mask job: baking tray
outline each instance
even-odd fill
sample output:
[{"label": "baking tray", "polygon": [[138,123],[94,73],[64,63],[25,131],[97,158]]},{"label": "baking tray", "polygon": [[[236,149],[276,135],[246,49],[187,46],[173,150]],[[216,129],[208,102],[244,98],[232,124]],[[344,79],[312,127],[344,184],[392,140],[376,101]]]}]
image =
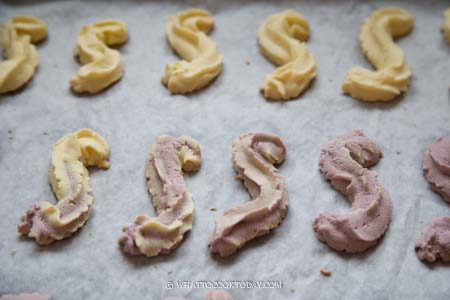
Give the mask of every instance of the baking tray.
[{"label": "baking tray", "polygon": [[[450,299],[449,266],[444,264],[425,265],[415,255],[414,244],[421,231],[433,216],[450,215],[450,206],[434,193],[422,175],[421,160],[425,148],[439,136],[449,134],[449,100],[450,48],[440,32],[443,10],[450,5],[448,1],[278,1],[268,2],[245,1],[0,1],[0,18],[2,22],[17,14],[33,14],[49,24],[49,38],[37,47],[40,58],[40,66],[32,81],[21,91],[0,98],[0,293],[38,292],[50,295],[55,299],[159,299],[168,295],[183,295],[193,299],[205,299],[206,289],[166,289],[167,281],[275,280],[284,282],[281,289],[235,289],[231,291],[236,299]],[[361,254],[348,255],[336,252],[319,242],[312,228],[312,220],[319,212],[348,210],[350,204],[325,181],[318,169],[320,150],[324,143],[351,129],[361,129],[384,150],[384,158],[373,169],[379,173],[380,182],[391,193],[393,204],[392,224],[379,245]],[[195,225],[179,248],[171,254],[151,259],[124,255],[116,244],[122,227],[140,214],[155,215],[145,186],[144,163],[151,145],[163,133],[179,136],[187,133],[201,143],[204,162],[199,173],[185,177],[196,204]],[[283,223],[271,234],[250,243],[235,255],[226,259],[213,258],[208,252],[207,244],[214,227],[214,219],[232,206],[250,199],[241,182],[235,181],[231,161],[231,144],[237,138],[247,131],[264,131],[280,135],[287,145],[287,158],[279,172],[285,177],[289,196],[289,212]],[[92,217],[73,237],[40,248],[32,240],[18,236],[15,229],[20,217],[31,204],[44,199],[54,201],[47,177],[52,146],[61,136],[87,126],[103,135],[111,146],[111,167],[108,171],[91,170],[94,201]],[[362,22],[374,9],[396,4],[414,14],[416,22],[413,33],[397,40],[414,72],[408,92],[394,102],[367,104],[343,95],[340,88],[348,70],[355,65],[370,67],[360,50],[357,37]],[[306,44],[317,60],[317,77],[311,86],[299,99],[287,102],[268,102],[257,92],[265,76],[276,68],[259,52],[256,35],[258,28],[267,16],[290,7],[305,14],[311,26],[311,37]],[[187,96],[172,96],[160,82],[165,64],[178,59],[166,41],[164,27],[168,17],[189,7],[202,7],[213,14],[217,26],[211,34],[224,56],[224,71],[208,88]],[[123,59],[125,72],[122,80],[104,92],[94,96],[78,96],[70,91],[68,81],[81,65],[72,56],[76,36],[81,26],[106,18],[119,18],[128,24],[130,40],[119,49]],[[332,269],[332,277],[321,276],[319,269]]]}]

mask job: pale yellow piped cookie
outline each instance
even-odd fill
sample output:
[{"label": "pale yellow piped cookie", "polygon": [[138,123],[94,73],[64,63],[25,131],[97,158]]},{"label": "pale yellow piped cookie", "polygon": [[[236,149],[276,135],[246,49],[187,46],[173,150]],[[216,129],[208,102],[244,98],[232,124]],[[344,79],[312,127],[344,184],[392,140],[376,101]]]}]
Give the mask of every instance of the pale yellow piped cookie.
[{"label": "pale yellow piped cookie", "polygon": [[351,69],[348,74],[342,86],[343,93],[350,95],[355,98],[364,101],[388,101],[392,100],[407,90],[411,74],[411,70],[405,59],[403,52],[395,43],[393,38],[402,36],[408,34],[412,29],[414,25],[414,17],[406,11],[397,7],[388,7],[376,10],[371,16],[364,21],[359,35],[360,45],[365,55],[371,63],[377,70],[373,71],[358,66]]},{"label": "pale yellow piped cookie", "polygon": [[166,26],[166,30],[167,38],[171,46],[183,60],[171,63],[166,66],[162,82],[173,94],[182,94],[191,92],[202,88],[209,84],[221,72],[223,56],[217,49],[216,43],[206,35],[214,28],[214,20],[208,12],[200,9],[189,9],[170,18]]},{"label": "pale yellow piped cookie", "polygon": [[444,16],[444,22],[442,28],[443,33],[447,41],[450,43],[450,8],[446,10],[445,9]]},{"label": "pale yellow piped cookie", "polygon": [[316,65],[314,57],[308,50],[304,42],[309,38],[309,24],[303,15],[293,10],[286,10],[286,11],[269,16],[261,26],[258,33],[258,38],[261,51],[267,58],[280,67],[276,69],[274,73],[267,75],[263,84],[261,90],[265,97],[272,100],[285,100],[299,96],[310,84],[316,75]]},{"label": "pale yellow piped cookie", "polygon": [[0,63],[0,93],[4,93],[14,91],[26,84],[33,76],[39,61],[38,55],[35,47],[32,43],[37,43],[46,38],[48,31],[48,27],[46,23],[40,19],[32,16],[14,16],[2,25],[1,32],[1,42],[4,55],[6,59]]},{"label": "pale yellow piped cookie", "polygon": [[75,92],[81,93],[85,92],[92,93],[97,93],[103,90],[121,78],[123,74],[123,68],[119,51],[110,48],[107,46],[122,44],[126,42],[128,38],[128,32],[126,24],[120,21],[111,19],[97,22],[90,25],[83,26],[77,37],[77,43],[74,51],[79,60],[83,65],[73,77],[70,81],[70,85]]},{"label": "pale yellow piped cookie", "polygon": [[108,159],[110,150],[108,145],[104,138],[92,130],[84,128],[63,137],[57,141],[53,148],[50,168],[48,176],[52,187],[58,201],[55,205],[45,201],[32,205],[22,218],[17,228],[18,232],[36,240],[37,244],[46,245],[70,236],[85,224],[90,215],[93,198],[91,194],[91,189],[88,167],[93,166],[104,169],[110,168]]}]

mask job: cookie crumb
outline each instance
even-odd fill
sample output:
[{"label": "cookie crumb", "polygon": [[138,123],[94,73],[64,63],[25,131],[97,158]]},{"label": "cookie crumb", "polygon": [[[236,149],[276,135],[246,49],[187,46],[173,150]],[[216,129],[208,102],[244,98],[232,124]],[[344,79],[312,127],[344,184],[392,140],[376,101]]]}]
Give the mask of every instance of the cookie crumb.
[{"label": "cookie crumb", "polygon": [[330,270],[326,269],[321,269],[320,272],[322,275],[328,277],[332,275],[332,272]]},{"label": "cookie crumb", "polygon": [[246,65],[250,65],[250,60],[247,60],[245,61]]},{"label": "cookie crumb", "polygon": [[217,208],[210,208],[210,211],[214,211],[213,212],[217,211]]}]

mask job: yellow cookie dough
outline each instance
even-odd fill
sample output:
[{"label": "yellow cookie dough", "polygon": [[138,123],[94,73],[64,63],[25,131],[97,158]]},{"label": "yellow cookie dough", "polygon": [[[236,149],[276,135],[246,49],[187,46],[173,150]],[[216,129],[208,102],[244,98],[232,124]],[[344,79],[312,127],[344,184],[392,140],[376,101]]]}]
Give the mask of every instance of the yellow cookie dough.
[{"label": "yellow cookie dough", "polygon": [[48,31],[47,23],[33,16],[14,16],[2,25],[1,32],[1,43],[6,60],[0,63],[0,93],[10,92],[20,88],[31,79],[39,62],[38,55],[35,46],[31,43],[37,43],[46,38]]},{"label": "yellow cookie dough", "polygon": [[407,90],[411,73],[410,67],[406,62],[403,52],[394,42],[393,37],[398,37],[408,34],[412,29],[414,25],[414,17],[406,11],[396,7],[388,7],[376,10],[363,24],[359,35],[360,45],[364,53],[369,60],[375,67],[378,71],[372,71],[358,66],[351,69],[343,84],[342,89],[344,93],[348,94],[357,99],[364,101],[390,101]]},{"label": "yellow cookie dough", "polygon": [[442,29],[444,35],[447,41],[450,43],[450,8],[444,12],[444,23]]},{"label": "yellow cookie dough", "polygon": [[286,10],[286,11],[269,16],[259,29],[258,35],[259,43],[262,53],[270,60],[280,67],[276,69],[274,73],[267,75],[265,80],[260,89],[266,98],[274,100],[285,100],[299,96],[309,85],[316,75],[316,65],[314,57],[308,50],[304,42],[309,38],[309,24],[303,15],[293,10]]},{"label": "yellow cookie dough", "polygon": [[107,46],[122,44],[126,42],[128,38],[128,32],[126,24],[120,21],[111,19],[97,22],[90,25],[83,26],[77,37],[77,42],[75,50],[75,54],[83,65],[69,82],[74,91],[80,93],[84,92],[93,93],[98,93],[120,79],[123,74],[123,68],[119,51],[110,48]]},{"label": "yellow cookie dough", "polygon": [[216,43],[207,36],[214,26],[214,20],[208,12],[200,9],[189,9],[170,18],[166,26],[166,32],[168,40],[171,46],[183,60],[171,63],[166,66],[164,75],[162,81],[172,93],[177,94],[188,93],[202,88],[209,84],[221,72],[223,55],[217,51]]},{"label": "yellow cookie dough", "polygon": [[35,239],[38,244],[50,244],[55,240],[59,240],[68,237],[84,225],[90,215],[92,201],[89,173],[86,167],[93,166],[105,169],[109,168],[109,146],[102,136],[89,129],[82,129],[61,138],[53,147],[49,176],[49,180],[59,203],[54,205],[46,201],[41,202],[32,206],[22,218],[22,222],[17,227],[18,232]]},{"label": "yellow cookie dough", "polygon": [[185,235],[192,228],[194,216],[194,203],[192,197],[187,188],[183,175],[184,171],[189,172],[198,171],[201,165],[201,152],[199,143],[194,139],[187,136],[183,136],[178,138],[166,135],[161,135],[151,149],[150,154],[146,162],[145,174],[148,179],[147,183],[148,191],[152,197],[152,201],[157,213],[156,217],[139,215],[133,223],[128,225],[123,228],[119,243],[125,252],[134,255],[145,255],[150,257],[171,252],[181,243]]}]

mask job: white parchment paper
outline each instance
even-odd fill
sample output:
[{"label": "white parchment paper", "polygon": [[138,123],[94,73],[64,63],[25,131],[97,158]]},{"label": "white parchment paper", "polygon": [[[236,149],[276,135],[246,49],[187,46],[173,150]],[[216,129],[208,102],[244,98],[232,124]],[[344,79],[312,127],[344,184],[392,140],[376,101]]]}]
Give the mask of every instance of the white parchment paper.
[{"label": "white parchment paper", "polygon": [[[443,10],[450,5],[448,1],[219,1],[29,1],[0,1],[0,22],[16,14],[32,14],[45,20],[49,26],[49,38],[37,47],[40,58],[40,66],[32,81],[21,91],[0,98],[0,293],[38,292],[52,295],[53,299],[159,299],[168,295],[183,295],[193,299],[205,299],[206,289],[166,289],[167,281],[224,280],[283,280],[282,289],[235,289],[231,291],[236,299],[450,299],[450,267],[444,264],[427,265],[418,260],[414,251],[415,240],[433,216],[450,215],[450,206],[434,193],[422,175],[421,160],[425,148],[439,136],[449,134],[450,47],[444,40],[440,31]],[[376,167],[381,182],[391,194],[394,208],[390,228],[378,246],[362,254],[352,255],[337,253],[318,241],[312,227],[312,221],[319,212],[344,211],[350,207],[346,199],[325,182],[317,167],[321,145],[351,129],[361,129],[383,149],[385,156]],[[122,226],[141,214],[155,215],[145,186],[144,163],[151,145],[163,133],[177,136],[186,134],[198,139],[202,146],[203,166],[199,173],[185,177],[196,204],[195,224],[192,231],[175,253],[152,259],[123,255],[116,243]],[[210,256],[207,245],[214,226],[214,219],[231,206],[249,200],[248,193],[240,182],[235,181],[231,161],[231,144],[237,137],[247,131],[265,131],[280,135],[288,146],[287,158],[279,172],[285,177],[290,201],[288,215],[279,228],[269,235],[249,244],[237,254],[227,259],[217,259]],[[15,229],[20,217],[32,203],[43,200],[55,201],[47,177],[52,145],[61,137],[82,127],[88,127],[102,134],[111,146],[111,168],[106,171],[91,170],[94,201],[92,216],[85,226],[72,237],[41,248],[27,238],[20,238]],[[417,20],[412,34],[398,40],[414,73],[410,88],[405,96],[391,103],[379,104],[362,103],[341,94],[341,85],[349,68],[355,65],[370,67],[360,50],[357,38],[362,21],[375,9],[387,5],[398,5],[410,11]],[[307,44],[317,61],[318,76],[302,98],[285,103],[268,102],[257,91],[265,76],[276,68],[259,53],[256,36],[258,28],[267,16],[288,8],[295,8],[307,17],[311,26],[311,37]],[[216,27],[211,35],[224,55],[224,71],[210,87],[188,96],[172,96],[160,82],[165,64],[178,59],[165,40],[164,26],[168,17],[188,7],[204,7],[214,15]],[[130,40],[120,48],[125,68],[123,80],[97,96],[77,96],[70,91],[68,81],[81,65],[71,55],[80,26],[105,18],[118,18],[128,23]],[[318,271],[323,268],[331,269],[332,277],[324,277]]]}]

